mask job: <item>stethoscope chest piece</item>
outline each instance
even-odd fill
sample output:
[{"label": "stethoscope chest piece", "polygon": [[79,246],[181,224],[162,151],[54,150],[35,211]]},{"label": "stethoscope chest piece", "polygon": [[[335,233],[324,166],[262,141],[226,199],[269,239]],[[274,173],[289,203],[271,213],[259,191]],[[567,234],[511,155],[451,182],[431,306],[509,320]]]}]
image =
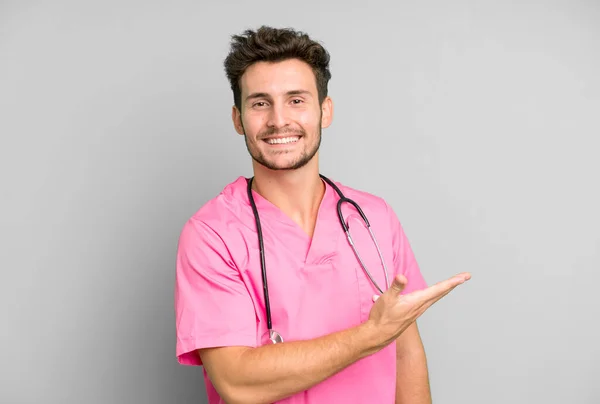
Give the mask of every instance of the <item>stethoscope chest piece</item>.
[{"label": "stethoscope chest piece", "polygon": [[270,331],[269,329],[269,338],[273,344],[282,343],[283,341],[283,339],[281,335],[276,331],[271,329]]},{"label": "stethoscope chest piece", "polygon": [[284,341],[282,336],[276,331],[272,329],[268,329],[267,331],[262,334],[261,341],[260,340],[261,345],[266,345],[283,343]]}]

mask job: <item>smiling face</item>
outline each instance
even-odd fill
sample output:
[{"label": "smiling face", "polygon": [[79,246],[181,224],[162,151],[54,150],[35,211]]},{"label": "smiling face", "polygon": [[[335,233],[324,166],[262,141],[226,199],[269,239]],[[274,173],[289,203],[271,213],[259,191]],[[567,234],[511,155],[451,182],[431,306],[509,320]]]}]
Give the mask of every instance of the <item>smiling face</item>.
[{"label": "smiling face", "polygon": [[314,72],[308,64],[295,58],[278,62],[256,62],[245,71],[240,80],[241,96],[241,112],[233,106],[232,117],[237,132],[245,136],[246,146],[254,161],[271,170],[293,170],[303,167],[315,158],[319,148],[321,139],[321,129],[329,126],[332,116],[332,102],[328,96],[320,105]]}]

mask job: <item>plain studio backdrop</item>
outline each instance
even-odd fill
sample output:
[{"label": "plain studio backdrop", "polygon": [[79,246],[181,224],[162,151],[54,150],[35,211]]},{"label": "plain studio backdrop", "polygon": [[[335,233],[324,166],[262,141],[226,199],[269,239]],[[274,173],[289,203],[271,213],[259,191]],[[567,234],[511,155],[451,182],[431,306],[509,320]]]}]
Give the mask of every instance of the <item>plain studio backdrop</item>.
[{"label": "plain studio backdrop", "polygon": [[323,133],[321,171],[337,181],[385,197],[400,217],[429,285],[466,270],[474,277],[424,313],[419,322],[429,361],[433,397],[436,404],[600,403],[600,306],[598,302],[600,259],[600,4],[596,1],[319,2],[77,1],[0,2],[0,78],[1,280],[0,402],[9,404],[206,403],[201,367],[183,367],[176,363],[173,297],[176,247],[183,224],[197,209],[240,175],[251,176],[251,163],[242,137],[236,134],[230,120],[232,95],[222,67],[231,35],[263,24],[301,29],[323,43],[332,55],[330,92],[335,104],[335,122]]}]

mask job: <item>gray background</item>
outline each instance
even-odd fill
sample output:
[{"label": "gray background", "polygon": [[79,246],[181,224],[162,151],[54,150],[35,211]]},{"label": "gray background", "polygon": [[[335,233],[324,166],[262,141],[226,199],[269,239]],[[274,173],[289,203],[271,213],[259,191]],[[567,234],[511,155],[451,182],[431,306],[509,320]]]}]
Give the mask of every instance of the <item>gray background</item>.
[{"label": "gray background", "polygon": [[181,226],[199,207],[239,175],[251,175],[251,164],[241,136],[236,135],[230,121],[232,98],[222,67],[230,35],[263,24],[296,27],[321,40],[332,54],[331,94],[336,105],[334,124],[323,133],[322,172],[348,185],[384,196],[398,212],[429,284],[463,271],[472,271],[473,279],[426,312],[419,322],[428,356],[434,403],[600,403],[599,303],[596,293],[600,266],[599,208],[600,6],[597,1],[529,2],[435,1],[413,2],[223,2],[122,0],[118,1],[0,2],[0,171],[1,187],[0,281],[1,345],[0,403],[205,403],[201,369],[176,364],[173,300],[175,250]]}]

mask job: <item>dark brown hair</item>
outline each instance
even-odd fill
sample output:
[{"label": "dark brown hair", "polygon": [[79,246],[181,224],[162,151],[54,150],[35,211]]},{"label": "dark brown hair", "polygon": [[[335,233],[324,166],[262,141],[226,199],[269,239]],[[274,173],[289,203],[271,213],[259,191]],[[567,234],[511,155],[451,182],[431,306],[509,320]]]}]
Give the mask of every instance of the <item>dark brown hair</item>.
[{"label": "dark brown hair", "polygon": [[254,63],[261,61],[276,62],[291,59],[299,59],[309,64],[315,75],[320,105],[328,94],[327,86],[331,76],[329,69],[330,55],[321,44],[313,40],[305,33],[288,28],[274,28],[262,25],[257,31],[246,30],[242,35],[232,35],[231,50],[224,62],[225,71],[233,92],[235,106],[241,111],[241,96],[240,79],[248,67]]}]

